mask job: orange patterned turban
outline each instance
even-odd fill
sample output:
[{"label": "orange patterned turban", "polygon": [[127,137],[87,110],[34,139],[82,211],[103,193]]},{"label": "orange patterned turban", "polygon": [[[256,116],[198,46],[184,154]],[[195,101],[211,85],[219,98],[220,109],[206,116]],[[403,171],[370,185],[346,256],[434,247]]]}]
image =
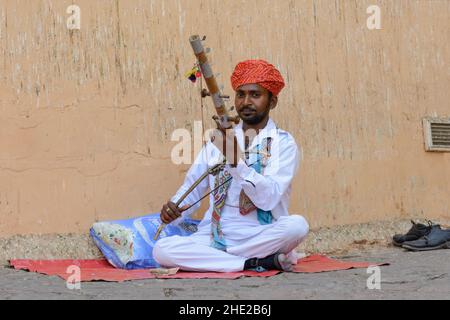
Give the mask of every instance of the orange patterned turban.
[{"label": "orange patterned turban", "polygon": [[258,84],[267,90],[271,92],[274,96],[278,95],[285,85],[283,77],[277,69],[271,64],[263,60],[247,60],[237,64],[231,78],[231,83],[234,90],[236,91],[238,87],[247,84]]}]

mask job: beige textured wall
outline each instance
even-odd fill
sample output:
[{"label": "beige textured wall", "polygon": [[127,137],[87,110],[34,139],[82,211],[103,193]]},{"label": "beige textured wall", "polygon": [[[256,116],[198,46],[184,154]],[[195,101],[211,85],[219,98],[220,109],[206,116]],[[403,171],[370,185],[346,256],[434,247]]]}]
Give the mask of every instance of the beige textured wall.
[{"label": "beige textured wall", "polygon": [[[450,153],[425,153],[421,123],[422,117],[429,115],[450,116],[450,32],[450,1],[428,0],[355,1],[347,0],[295,1],[183,0],[75,0],[0,0],[0,237],[16,234],[66,232],[84,233],[94,221],[132,217],[156,211],[177,189],[187,168],[170,163],[171,133],[175,128],[192,128],[194,120],[202,120],[197,88],[184,78],[184,73],[195,62],[187,38],[194,33],[207,35],[215,70],[227,93],[231,93],[228,78],[236,62],[248,58],[265,58],[278,66],[287,80],[287,88],[281,93],[279,106],[273,116],[281,127],[291,132],[303,147],[304,159],[300,173],[295,181],[291,212],[305,215],[314,227],[417,216],[433,218],[450,216]],[[66,27],[66,8],[73,2],[81,7],[81,30],[69,31]],[[375,3],[381,7],[382,30],[368,30],[366,7]],[[210,127],[212,107],[209,101],[205,116]]]}]

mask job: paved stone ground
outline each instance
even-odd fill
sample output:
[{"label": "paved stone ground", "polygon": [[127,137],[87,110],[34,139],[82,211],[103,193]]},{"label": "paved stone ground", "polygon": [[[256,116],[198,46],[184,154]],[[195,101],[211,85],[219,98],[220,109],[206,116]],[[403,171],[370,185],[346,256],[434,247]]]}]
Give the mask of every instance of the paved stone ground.
[{"label": "paved stone ground", "polygon": [[367,285],[368,274],[366,268],[316,274],[302,274],[284,273],[267,279],[251,278],[243,278],[236,280],[163,280],[159,279],[143,280],[120,283],[94,282],[81,284],[81,290],[68,290],[63,279],[4,268],[0,268],[0,299],[151,299],[192,299],[196,300],[209,299],[267,299],[271,300],[286,299],[450,299],[450,250],[440,250],[417,253],[407,252],[402,249],[390,247],[380,247],[369,250],[352,252],[338,258],[345,260],[380,262],[390,262],[390,266],[381,267],[381,289],[368,290]]}]

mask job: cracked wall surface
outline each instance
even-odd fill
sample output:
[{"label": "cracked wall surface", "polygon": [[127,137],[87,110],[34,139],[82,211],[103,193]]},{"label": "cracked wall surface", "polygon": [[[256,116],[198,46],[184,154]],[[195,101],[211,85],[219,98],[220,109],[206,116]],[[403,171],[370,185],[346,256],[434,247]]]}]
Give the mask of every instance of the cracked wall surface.
[{"label": "cracked wall surface", "polygon": [[[191,84],[183,75],[195,63],[188,39],[191,34],[206,35],[213,67],[226,93],[231,94],[229,76],[237,62],[250,58],[264,58],[279,67],[287,82],[273,117],[280,127],[291,132],[302,147],[304,160],[294,183],[290,211],[307,217],[313,227],[412,217],[445,218],[450,217],[450,153],[425,153],[421,120],[426,116],[450,117],[449,93],[450,87],[450,0],[425,1],[347,1],[191,0],[132,0],[128,1],[74,0],[0,0],[0,238],[16,234],[85,233],[94,221],[127,218],[159,211],[161,204],[173,195],[182,182],[187,166],[175,166],[170,159],[171,148],[177,143],[170,140],[173,129],[182,128],[192,130],[194,121],[202,120],[198,85]],[[377,4],[381,7],[382,30],[369,30],[366,25],[368,5]],[[73,3],[81,8],[81,30],[68,30],[66,9]],[[203,115],[207,127],[212,127],[213,106],[208,99]]]}]

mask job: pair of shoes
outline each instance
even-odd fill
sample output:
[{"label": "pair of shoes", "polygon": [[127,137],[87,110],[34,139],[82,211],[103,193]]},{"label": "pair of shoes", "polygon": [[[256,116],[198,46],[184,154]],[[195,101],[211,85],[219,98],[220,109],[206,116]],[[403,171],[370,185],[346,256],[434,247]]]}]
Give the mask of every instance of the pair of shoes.
[{"label": "pair of shoes", "polygon": [[293,266],[291,262],[285,254],[281,253],[276,253],[260,259],[258,258],[252,258],[245,261],[244,270],[253,270],[259,272],[270,270],[293,271]]},{"label": "pair of shoes", "polygon": [[413,225],[409,231],[405,234],[404,235],[400,234],[397,234],[393,236],[393,244],[400,247],[402,246],[404,242],[417,240],[425,236],[431,231],[432,225],[433,225],[431,221],[428,221],[428,226],[420,223],[415,223],[412,219],[411,222]]},{"label": "pair of shoes", "polygon": [[450,229],[448,230],[443,229],[438,225],[432,225],[429,233],[419,239],[412,241],[405,241],[402,246],[404,248],[413,251],[426,251],[440,249],[450,249]]}]

